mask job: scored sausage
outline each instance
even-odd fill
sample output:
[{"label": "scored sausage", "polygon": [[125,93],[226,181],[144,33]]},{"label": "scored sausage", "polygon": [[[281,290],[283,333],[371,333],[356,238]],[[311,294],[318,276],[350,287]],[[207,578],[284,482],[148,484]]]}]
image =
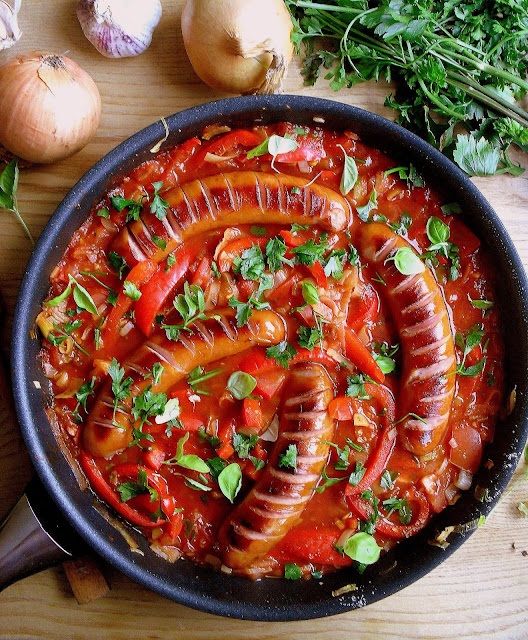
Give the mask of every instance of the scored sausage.
[{"label": "scored sausage", "polygon": [[148,258],[159,262],[189,236],[227,225],[241,224],[306,223],[319,224],[330,231],[340,231],[348,226],[351,214],[347,201],[337,192],[316,184],[311,184],[306,179],[283,174],[270,174],[263,172],[243,171],[209,176],[165,191],[162,196],[169,204],[166,215],[160,220],[145,208],[138,219],[128,222],[113,242],[111,249],[125,257],[130,264]]},{"label": "scored sausage", "polygon": [[[403,362],[400,392],[398,432],[404,447],[416,455],[423,455],[433,450],[445,438],[455,389],[455,375],[456,363],[454,342],[448,311],[440,289],[430,269],[426,268],[422,273],[407,276],[400,273],[391,259],[400,248],[412,246],[405,240],[393,233],[387,226],[380,223],[372,223],[364,227],[360,239],[360,251],[375,268],[386,284],[382,289],[385,294],[399,333]],[[417,414],[419,419],[408,414]]]},{"label": "scored sausage", "polygon": [[[288,381],[288,393],[283,400],[279,434],[266,467],[252,489],[242,502],[233,510],[222,524],[219,531],[220,554],[225,565],[236,570],[246,570],[283,538],[302,513],[318,482],[327,459],[335,425],[335,421],[329,417],[327,408],[334,395],[332,380],[322,365],[306,361],[293,368]],[[281,457],[291,445],[295,445],[297,454],[295,467],[281,465]]]},{"label": "scored sausage", "polygon": [[148,376],[154,364],[160,361],[164,368],[159,384],[152,386],[152,393],[165,392],[196,368],[243,351],[254,345],[268,346],[277,344],[286,338],[286,326],[281,316],[270,310],[256,310],[243,327],[237,328],[234,309],[221,310],[217,317],[195,322],[192,326],[194,336],[189,336],[182,332],[176,342],[170,340],[161,332],[148,340],[121,364],[125,371],[124,377],[132,377],[131,395],[119,402],[114,419],[114,397],[110,375],[103,383],[93,407],[89,413],[83,433],[83,446],[93,456],[109,456],[126,447],[131,442],[133,421],[131,414],[133,397],[140,395],[145,388],[152,384],[152,377]]}]

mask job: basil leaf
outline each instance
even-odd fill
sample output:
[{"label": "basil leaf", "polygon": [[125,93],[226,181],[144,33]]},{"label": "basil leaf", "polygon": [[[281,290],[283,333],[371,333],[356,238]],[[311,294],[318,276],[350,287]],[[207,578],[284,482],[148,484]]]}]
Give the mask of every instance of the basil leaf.
[{"label": "basil leaf", "polygon": [[85,288],[80,285],[70,274],[70,284],[75,284],[73,291],[73,296],[74,300],[78,307],[87,311],[95,315],[99,314],[97,308],[91,296]]},{"label": "basil leaf", "polygon": [[308,281],[304,281],[302,284],[302,292],[303,298],[306,303],[310,305],[314,305],[320,302],[318,291],[316,287],[312,283]]},{"label": "basil leaf", "polygon": [[209,473],[210,469],[206,462],[198,456],[194,454],[186,454],[177,459],[176,464],[181,467],[192,470],[202,473]]},{"label": "basil leaf", "polygon": [[381,371],[385,374],[389,374],[393,372],[396,365],[394,359],[384,355],[376,353],[371,353],[374,359],[378,365]]},{"label": "basil leaf", "polygon": [[338,145],[342,150],[344,154],[344,164],[340,184],[340,191],[343,195],[347,195],[353,188],[357,182],[358,178],[358,171],[356,163],[353,157],[348,156],[344,148],[340,145]]},{"label": "basil leaf", "polygon": [[64,300],[68,297],[71,292],[72,286],[70,281],[65,290],[59,295],[48,301],[44,303],[44,306],[56,306],[58,305]]},{"label": "basil leaf", "polygon": [[476,308],[478,309],[485,310],[491,309],[494,305],[494,301],[489,301],[485,299],[478,299],[476,300],[471,300],[471,304]]},{"label": "basil leaf", "polygon": [[256,379],[248,373],[241,371],[235,371],[230,376],[227,383],[227,388],[236,400],[241,400],[249,396],[255,388],[257,383]]},{"label": "basil leaf", "polygon": [[218,476],[218,483],[221,491],[226,498],[232,503],[240,490],[242,483],[242,472],[240,466],[236,463],[232,463],[223,469]]},{"label": "basil leaf", "polygon": [[447,242],[449,238],[450,234],[450,230],[447,224],[435,216],[431,216],[428,220],[426,225],[426,229],[427,235],[432,244],[442,244]]},{"label": "basil leaf", "polygon": [[298,148],[298,143],[294,140],[289,138],[283,137],[276,135],[272,135],[269,140],[268,145],[268,151],[274,158],[278,155],[294,151]]},{"label": "basil leaf", "polygon": [[372,210],[376,210],[378,208],[377,197],[377,193],[375,188],[373,188],[369,196],[368,200],[366,204],[362,206],[358,206],[356,209],[359,217],[363,222],[369,222],[369,215]]},{"label": "basil leaf", "polygon": [[389,258],[386,260],[393,260],[398,271],[404,275],[411,275],[421,273],[426,269],[425,265],[411,247],[401,247],[397,252],[393,258]]},{"label": "basil leaf", "polygon": [[5,168],[0,175],[0,206],[8,210],[13,210],[15,206],[15,197],[18,181],[18,165],[17,160],[12,160]]},{"label": "basil leaf", "polygon": [[365,532],[358,532],[352,536],[346,541],[343,549],[344,553],[354,560],[358,562],[366,565],[375,563],[379,558],[381,549],[377,544],[373,536]]}]

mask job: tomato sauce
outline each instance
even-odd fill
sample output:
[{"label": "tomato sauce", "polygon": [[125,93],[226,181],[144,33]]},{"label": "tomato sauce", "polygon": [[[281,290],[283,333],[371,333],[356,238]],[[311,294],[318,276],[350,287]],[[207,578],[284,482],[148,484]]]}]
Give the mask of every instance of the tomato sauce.
[{"label": "tomato sauce", "polygon": [[[470,486],[503,403],[503,348],[490,258],[456,212],[456,203],[446,202],[409,167],[399,167],[384,154],[363,144],[353,132],[335,132],[321,128],[282,123],[240,131],[208,126],[203,138],[194,138],[139,165],[103,196],[72,240],[51,275],[51,289],[37,321],[43,335],[41,361],[54,395],[49,413],[97,495],[148,538],[154,550],[172,561],[182,556],[210,567],[249,576],[315,577],[349,564],[362,571],[396,542],[415,533]],[[409,355],[402,346],[402,319],[396,319],[389,288],[383,278],[388,262],[377,263],[362,252],[360,236],[369,225],[380,225],[405,242],[405,251],[389,259],[410,258],[410,265],[394,266],[420,278],[421,268],[434,275],[435,288],[448,315],[449,332],[444,341],[455,349],[452,370],[437,377],[437,383],[453,380],[448,426],[430,449],[413,448],[403,436],[405,386],[401,375]],[[305,506],[256,557],[249,554],[247,566],[230,566],[229,538],[220,533],[243,500],[250,501],[272,465],[281,477],[296,475],[301,459],[294,443],[275,453],[284,428],[293,372],[309,367],[330,377],[332,394],[321,419],[331,427],[332,440],[315,443],[326,454]],[[343,197],[351,219],[342,229],[319,223],[229,221],[178,236],[167,228],[173,195],[181,184],[239,171],[303,179],[286,196],[292,198],[313,183]],[[245,349],[200,362],[192,343],[221,321],[240,331],[266,310],[281,318],[286,336],[267,345],[251,339]],[[182,350],[195,365],[170,385],[162,384],[168,370],[181,365],[170,360]],[[148,365],[130,356],[151,345]],[[423,417],[412,412],[419,432]],[[195,207],[196,220],[209,215]],[[232,527],[250,526],[243,519]],[[253,538],[269,535],[259,529]]]}]

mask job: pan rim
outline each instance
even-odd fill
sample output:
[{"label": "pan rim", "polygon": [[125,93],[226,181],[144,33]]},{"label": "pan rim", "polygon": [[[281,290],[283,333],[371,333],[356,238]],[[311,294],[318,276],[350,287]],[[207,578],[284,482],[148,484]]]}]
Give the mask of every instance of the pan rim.
[{"label": "pan rim", "polygon": [[[27,266],[18,297],[12,341],[12,373],[16,407],[23,435],[38,475],[66,518],[95,551],[131,578],[158,593],[187,606],[217,615],[260,621],[289,621],[323,617],[340,613],[377,601],[397,591],[428,573],[460,546],[467,536],[457,536],[447,550],[428,553],[424,562],[415,567],[411,581],[403,574],[378,586],[365,580],[359,593],[298,605],[274,603],[248,604],[214,597],[170,583],[166,577],[149,572],[134,555],[111,549],[89,517],[86,507],[90,502],[89,498],[79,507],[64,491],[61,477],[33,420],[35,397],[27,355],[32,352],[30,330],[34,325],[35,294],[41,295],[39,305],[47,290],[41,291],[42,272],[51,252],[57,251],[64,221],[71,218],[103,174],[107,175],[121,166],[125,157],[132,161],[164,137],[165,130],[162,122],[156,122],[128,138],[95,164],[68,193],[46,225]],[[509,274],[513,288],[517,292],[521,315],[528,319],[528,283],[522,262],[500,219],[475,186],[454,164],[423,140],[381,116],[339,102],[304,96],[275,95],[230,98],[196,106],[164,118],[172,134],[177,135],[194,123],[213,118],[228,118],[255,109],[265,112],[290,109],[292,113],[308,109],[311,113],[347,119],[383,131],[407,147],[411,147],[429,170],[435,169],[462,185],[468,198],[476,203],[481,213],[482,220],[496,236],[511,270]],[[497,476],[495,491],[489,502],[482,504],[474,513],[488,515],[512,475],[527,437],[528,395],[523,388],[517,399],[517,431],[510,447],[511,465]],[[527,355],[528,329],[526,321],[518,333]],[[288,587],[297,592],[301,586],[288,582]],[[193,571],[200,576],[204,573],[200,567]]]}]

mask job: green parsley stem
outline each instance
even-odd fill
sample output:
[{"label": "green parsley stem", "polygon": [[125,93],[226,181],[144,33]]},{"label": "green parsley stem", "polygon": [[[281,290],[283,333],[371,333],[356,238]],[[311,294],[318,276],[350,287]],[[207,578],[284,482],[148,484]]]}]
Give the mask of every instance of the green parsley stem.
[{"label": "green parsley stem", "polygon": [[74,345],[83,353],[90,358],[90,354],[80,346],[76,340],[69,334],[62,330],[57,324],[53,323],[54,328],[59,334],[71,339]]}]

